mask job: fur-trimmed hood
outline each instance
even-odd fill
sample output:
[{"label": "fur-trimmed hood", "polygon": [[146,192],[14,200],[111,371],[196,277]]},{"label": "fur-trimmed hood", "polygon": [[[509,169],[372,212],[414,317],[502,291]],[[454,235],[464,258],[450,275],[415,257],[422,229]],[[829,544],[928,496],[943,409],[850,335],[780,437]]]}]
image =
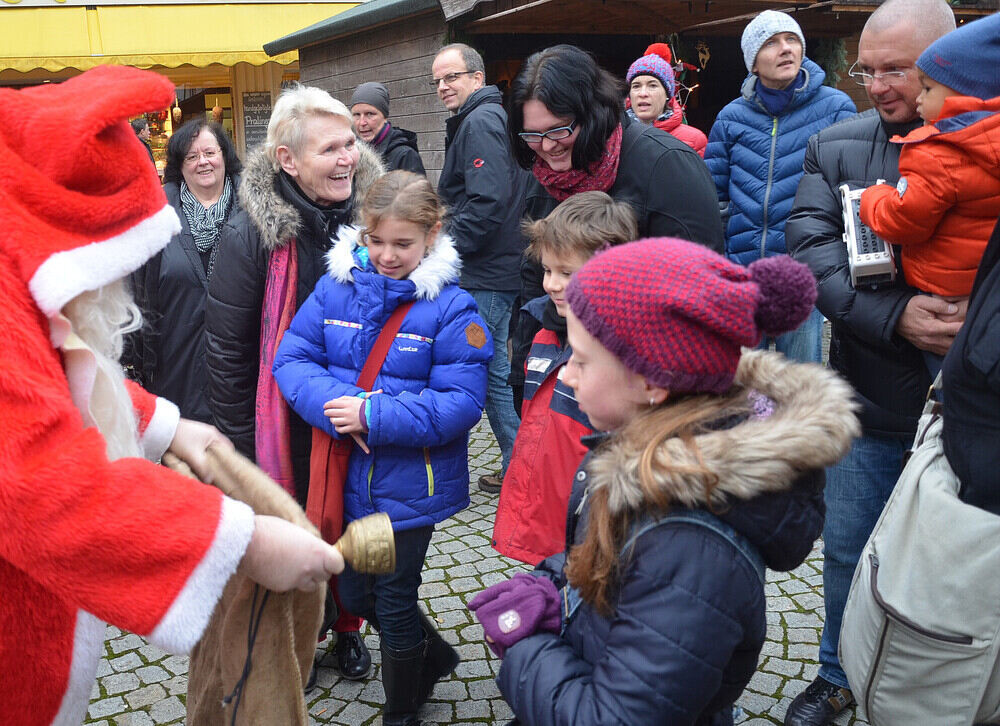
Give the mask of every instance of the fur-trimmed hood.
[{"label": "fur-trimmed hood", "polygon": [[[238,194],[240,203],[259,232],[261,242],[265,249],[272,250],[285,244],[298,233],[301,223],[301,216],[297,209],[276,191],[276,173],[262,146],[250,153],[244,166]],[[358,214],[368,190],[385,171],[380,155],[369,145],[359,139],[357,143],[360,153],[359,161],[354,175],[352,196],[354,215]]]},{"label": "fur-trimmed hood", "polygon": [[[853,438],[860,433],[852,390],[838,375],[815,364],[792,363],[776,352],[752,351],[743,354],[734,379],[736,383],[764,394],[775,402],[773,414],[764,419],[750,418],[730,428],[710,431],[694,437],[701,460],[678,438],[667,439],[662,446],[663,455],[680,468],[705,466],[719,476],[711,501],[712,509],[723,509],[737,500],[749,500],[762,494],[789,490],[803,473],[828,467],[845,455]],[[610,487],[609,503],[613,511],[635,510],[642,504],[643,495],[638,483],[642,450],[614,438],[594,453],[587,468],[592,489]],[[687,507],[707,506],[704,482],[699,476],[662,472],[657,475],[657,486],[669,495],[670,500]]]},{"label": "fur-trimmed hood", "polygon": [[[428,255],[406,279],[413,283],[416,289],[416,299],[435,300],[446,285],[458,282],[461,268],[461,261],[453,240],[448,234],[440,233]],[[354,253],[359,247],[360,230],[358,226],[341,226],[334,244],[327,254],[327,270],[331,277],[342,283],[352,283],[354,269],[364,269]],[[367,253],[365,249],[363,260],[367,260]]]}]

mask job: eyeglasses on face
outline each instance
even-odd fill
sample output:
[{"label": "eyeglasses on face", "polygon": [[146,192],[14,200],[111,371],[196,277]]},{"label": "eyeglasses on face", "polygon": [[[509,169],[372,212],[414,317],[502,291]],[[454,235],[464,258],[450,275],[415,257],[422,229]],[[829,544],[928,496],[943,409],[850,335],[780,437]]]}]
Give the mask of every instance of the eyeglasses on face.
[{"label": "eyeglasses on face", "polygon": [[429,82],[432,87],[437,88],[442,81],[449,86],[456,82],[461,75],[473,74],[477,71],[466,71],[449,73],[439,78],[434,78]]},{"label": "eyeglasses on face", "polygon": [[876,79],[888,86],[893,86],[901,84],[906,80],[908,71],[910,67],[903,69],[888,71],[871,73],[861,70],[859,62],[855,62],[848,71],[848,75],[859,85],[865,87],[870,87]]},{"label": "eyeglasses on face", "polygon": [[200,152],[189,152],[184,158],[184,162],[190,164],[197,163],[202,155],[208,161],[212,161],[221,153],[221,149],[216,148],[214,149],[207,149]]},{"label": "eyeglasses on face", "polygon": [[576,126],[576,122],[574,121],[567,126],[556,127],[544,132],[519,132],[518,135],[527,145],[539,145],[545,138],[556,141],[568,138],[573,132]]}]

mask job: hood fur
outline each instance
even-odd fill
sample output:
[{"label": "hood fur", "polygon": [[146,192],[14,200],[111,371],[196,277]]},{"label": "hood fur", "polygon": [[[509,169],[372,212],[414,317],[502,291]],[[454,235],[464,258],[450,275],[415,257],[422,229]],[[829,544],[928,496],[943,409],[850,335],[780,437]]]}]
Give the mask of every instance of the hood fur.
[{"label": "hood fur", "polygon": [[[250,153],[244,166],[238,194],[240,203],[259,232],[262,244],[266,249],[271,250],[284,245],[297,234],[301,221],[300,215],[293,205],[279,195],[275,187],[276,173],[262,146]],[[367,193],[376,180],[386,171],[379,155],[370,145],[358,139],[357,143],[360,154],[353,181],[353,215],[357,218]]]},{"label": "hood fur", "polygon": [[[718,475],[719,482],[712,495],[712,505],[723,507],[731,498],[749,500],[762,493],[788,490],[803,472],[826,467],[838,461],[847,451],[853,438],[860,433],[852,391],[849,385],[834,373],[818,365],[789,362],[780,354],[764,351],[749,351],[741,357],[734,382],[764,394],[775,402],[774,414],[764,420],[750,419],[728,429],[707,432],[694,438],[704,466]],[[644,499],[638,481],[642,451],[614,437],[593,455],[588,468],[591,488],[609,487],[609,504],[613,512],[639,509]],[[708,505],[703,480],[697,476],[662,471],[657,474],[657,486],[668,494],[671,500],[688,507]],[[680,467],[699,467],[699,460],[680,439],[675,437],[664,442],[659,454]]]},{"label": "hood fur", "polygon": [[[446,285],[456,283],[460,279],[461,261],[452,238],[444,233],[440,233],[428,255],[410,275],[407,279],[416,285],[416,299],[435,299]],[[354,250],[359,246],[360,228],[355,226],[341,226],[334,245],[327,254],[327,269],[331,277],[342,283],[349,283],[353,281],[353,272],[358,266],[354,258]]]}]

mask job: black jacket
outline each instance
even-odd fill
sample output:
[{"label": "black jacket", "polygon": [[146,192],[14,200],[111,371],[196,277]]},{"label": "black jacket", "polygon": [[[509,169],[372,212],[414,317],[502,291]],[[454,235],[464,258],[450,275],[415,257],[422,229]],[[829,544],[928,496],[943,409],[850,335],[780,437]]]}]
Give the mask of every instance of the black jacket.
[{"label": "black jacket", "polygon": [[930,381],[921,351],[894,332],[898,320],[915,291],[904,283],[901,270],[894,284],[856,290],[851,284],[846,248],[839,185],[846,183],[855,188],[868,187],[881,178],[894,185],[898,179],[899,145],[889,143],[890,136],[906,133],[918,124],[890,125],[883,122],[875,109],[830,126],[810,139],[805,157],[804,171],[785,230],[787,250],[795,259],[809,266],[818,281],[817,307],[831,322],[830,365],[850,381],[863,407],[860,418],[866,433],[909,440],[913,437]]},{"label": "black jacket", "polygon": [[[705,163],[690,147],[664,131],[631,120],[627,115],[622,115],[623,135],[617,176],[608,194],[617,201],[629,202],[636,214],[639,238],[669,236],[697,242],[723,255],[725,242],[716,189]],[[538,330],[536,321],[529,316],[519,316],[513,331],[513,350],[510,381],[516,392],[523,388],[525,359],[532,339]],[[525,216],[533,220],[545,218],[559,203],[531,176],[526,197]],[[521,263],[520,301],[526,302],[543,295],[541,265],[525,257]]]},{"label": "black jacket", "polygon": [[[270,252],[294,240],[297,247],[298,276],[296,292],[296,310],[303,304],[326,269],[325,256],[341,222],[349,222],[352,208],[359,206],[361,197],[384,170],[376,153],[367,145],[359,144],[363,152],[354,179],[354,194],[349,204],[325,214],[298,193],[289,177],[278,177],[261,149],[251,154],[245,166],[238,196],[243,209],[224,226],[220,240],[215,273],[210,281],[206,309],[206,353],[210,403],[215,425],[251,460],[255,459],[255,408],[259,367],[261,319]],[[297,495],[302,503],[307,492],[311,428],[292,411],[291,416],[291,448]]]},{"label": "black jacket", "polygon": [[1000,515],[1000,381],[1000,225],[998,223],[989,242],[980,265],[971,295],[966,319],[945,359],[942,371],[944,393],[943,408],[943,444],[947,459],[961,482],[959,496],[964,502]]},{"label": "black jacket", "polygon": [[[732,724],[732,706],[754,673],[766,633],[764,585],[753,567],[729,541],[699,525],[670,521],[639,536],[633,550],[621,557],[612,598],[613,613],[605,617],[584,601],[560,635],[545,632],[530,636],[508,648],[497,680],[502,694],[524,726],[638,726],[720,726]],[[828,370],[785,361],[779,354],[758,351],[744,355],[736,381],[774,399],[775,413],[763,420],[741,417],[695,436],[698,458],[677,437],[664,440],[665,457],[683,471],[684,467],[706,468],[720,475],[712,495],[717,516],[749,542],[770,569],[786,571],[803,563],[823,527],[823,469],[844,454],[858,428],[849,387]],[[606,488],[610,511],[635,518],[635,510],[648,510],[643,487],[635,480],[643,447],[629,447],[612,436],[586,457],[575,477],[567,521],[567,551],[585,538],[590,512],[583,495],[587,489]],[[657,469],[650,482],[676,509],[707,507],[706,487],[701,478]],[[563,585],[565,553],[542,561],[535,572]]]},{"label": "black jacket", "polygon": [[[207,393],[208,377],[205,362],[205,307],[208,284],[206,270],[209,253],[202,253],[197,249],[180,202],[180,184],[171,181],[164,188],[168,202],[177,211],[182,231],[163,249],[130,277],[136,302],[143,314],[143,327],[129,338],[123,363],[146,389],[175,403],[184,417],[205,422],[213,422]],[[228,215],[230,219],[239,213],[239,205],[234,196]],[[232,180],[235,190],[240,185],[237,178]]]},{"label": "black jacket", "polygon": [[438,185],[438,193],[449,209],[447,231],[454,239],[463,263],[460,286],[468,290],[481,290],[515,292],[520,288],[519,269],[524,243],[519,227],[522,215],[527,174],[518,167],[511,154],[506,128],[507,119],[499,90],[494,86],[487,86],[474,92],[460,109],[446,121],[446,154]]},{"label": "black jacket", "polygon": [[373,147],[380,154],[387,171],[400,170],[408,170],[422,175],[426,174],[418,149],[416,133],[393,126],[389,123],[389,130],[385,137]]}]

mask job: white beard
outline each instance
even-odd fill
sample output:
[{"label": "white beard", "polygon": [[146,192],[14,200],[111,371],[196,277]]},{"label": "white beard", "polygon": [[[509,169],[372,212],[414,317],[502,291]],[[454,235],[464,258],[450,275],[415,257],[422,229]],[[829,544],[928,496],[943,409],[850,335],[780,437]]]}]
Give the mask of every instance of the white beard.
[{"label": "white beard", "polygon": [[124,335],[141,327],[141,315],[123,281],[119,280],[97,290],[82,293],[64,306],[63,313],[70,321],[73,331],[90,349],[94,355],[97,369],[93,389],[90,396],[90,412],[107,445],[107,455],[110,460],[127,457],[141,457],[137,421],[131,398],[125,386],[125,375],[119,362],[122,352]]}]

